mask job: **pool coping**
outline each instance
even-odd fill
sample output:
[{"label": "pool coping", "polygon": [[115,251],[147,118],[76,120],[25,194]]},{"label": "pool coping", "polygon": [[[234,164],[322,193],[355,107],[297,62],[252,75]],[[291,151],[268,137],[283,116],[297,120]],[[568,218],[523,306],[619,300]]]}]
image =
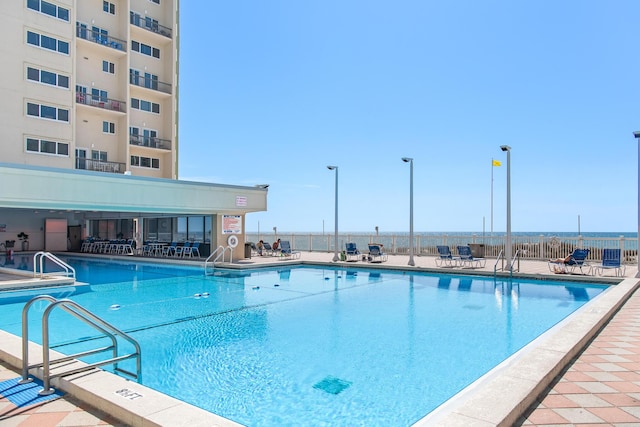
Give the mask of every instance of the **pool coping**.
[{"label": "pool coping", "polygon": [[[435,426],[441,427],[474,426],[480,427],[513,425],[575,357],[580,353],[640,285],[638,278],[594,278],[590,276],[561,276],[517,273],[511,277],[541,280],[592,282],[613,285],[567,318],[415,423],[414,427]],[[52,385],[132,426],[174,425],[179,426],[240,426],[237,423],[111,373],[96,369],[88,373],[78,374],[52,380]],[[286,266],[309,265],[388,270],[482,276],[494,276],[494,272],[441,268],[410,268],[388,265],[357,265],[342,263],[295,260],[262,264],[221,265],[220,268],[247,269],[260,269]],[[21,338],[0,330],[0,359],[21,370]],[[31,363],[37,363],[42,357],[42,347],[30,342],[30,354],[39,356]],[[122,396],[123,389],[145,397],[130,400]],[[204,262],[176,263],[175,264],[204,266]],[[509,273],[496,273],[496,277],[503,279],[510,277]],[[37,377],[41,379],[41,370],[32,370]],[[113,257],[114,260],[132,260],[124,257]]]}]

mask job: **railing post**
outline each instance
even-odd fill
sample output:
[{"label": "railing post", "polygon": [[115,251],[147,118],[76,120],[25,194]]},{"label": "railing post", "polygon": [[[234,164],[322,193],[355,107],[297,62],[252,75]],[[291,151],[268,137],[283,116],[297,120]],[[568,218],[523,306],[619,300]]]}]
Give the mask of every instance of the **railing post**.
[{"label": "railing post", "polygon": [[540,259],[544,260],[545,258],[545,240],[544,235],[540,235],[539,238],[539,242],[540,252],[539,257],[540,255]]},{"label": "railing post", "polygon": [[619,245],[621,256],[621,261],[624,265],[625,259],[626,261],[625,250],[625,238],[622,234],[619,238]]}]

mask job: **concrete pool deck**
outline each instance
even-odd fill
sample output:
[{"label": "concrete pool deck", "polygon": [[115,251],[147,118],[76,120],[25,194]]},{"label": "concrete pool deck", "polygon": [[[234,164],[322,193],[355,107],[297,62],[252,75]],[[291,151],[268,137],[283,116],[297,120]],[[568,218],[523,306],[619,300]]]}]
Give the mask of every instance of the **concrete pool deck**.
[{"label": "concrete pool deck", "polygon": [[[640,426],[640,294],[636,295],[639,280],[634,278],[638,267],[628,265],[623,279],[600,297],[588,303],[573,316],[551,330],[435,411],[428,417],[418,422],[415,426],[478,426],[507,425],[540,426],[609,425]],[[159,400],[150,407],[144,407],[143,402],[123,402],[114,392],[125,387],[142,391],[138,384],[104,372],[65,377],[69,393],[60,399],[27,407],[17,408],[5,399],[0,399],[0,425],[14,426],[99,425],[235,425],[177,400],[163,400],[163,395],[156,396]],[[437,268],[434,257],[414,257],[416,267],[407,266],[408,256],[392,255],[382,265],[357,262],[337,264],[351,267],[364,266],[458,273],[462,270]],[[0,336],[0,379],[19,376],[19,338]],[[306,263],[331,263],[333,254],[303,252],[300,260],[285,260],[275,257],[257,257],[237,263],[236,267],[250,267],[263,265]],[[594,280],[586,276],[556,275],[549,272],[546,261],[522,261],[519,274],[531,277],[562,279]],[[494,260],[488,260],[485,268],[461,271],[475,274],[493,274]],[[93,388],[92,399],[104,398],[109,404],[84,398],[82,387]],[[70,420],[84,417],[87,421],[75,424]],[[120,405],[125,408],[120,412],[109,405]],[[132,410],[140,410],[140,416],[129,415]],[[199,423],[187,415],[192,410]],[[145,397],[154,394],[144,388]],[[113,381],[126,381],[112,386]]]}]

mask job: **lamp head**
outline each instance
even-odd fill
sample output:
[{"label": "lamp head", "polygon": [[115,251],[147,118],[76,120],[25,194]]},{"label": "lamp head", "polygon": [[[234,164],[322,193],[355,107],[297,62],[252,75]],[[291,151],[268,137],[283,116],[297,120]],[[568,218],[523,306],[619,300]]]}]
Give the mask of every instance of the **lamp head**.
[{"label": "lamp head", "polygon": [[637,132],[633,132],[635,138],[636,138],[640,139],[640,131],[635,131]]},{"label": "lamp head", "polygon": [[327,169],[332,170],[334,170],[338,168],[337,166],[327,166]]},{"label": "lamp head", "polygon": [[260,185],[255,185],[255,187],[263,189],[267,189],[269,188],[269,184],[258,184]]},{"label": "lamp head", "polygon": [[501,147],[500,145],[501,150],[506,152],[509,151],[510,151],[511,147],[506,145],[502,145]]},{"label": "lamp head", "polygon": [[406,163],[414,161],[413,160],[413,158],[404,157],[403,156],[402,161]]}]

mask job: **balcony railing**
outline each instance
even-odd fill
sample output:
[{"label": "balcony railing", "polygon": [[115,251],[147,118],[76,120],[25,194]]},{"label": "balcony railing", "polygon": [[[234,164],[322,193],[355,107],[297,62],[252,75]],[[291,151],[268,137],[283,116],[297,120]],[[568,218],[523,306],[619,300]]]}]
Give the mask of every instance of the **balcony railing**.
[{"label": "balcony railing", "polygon": [[80,157],[76,157],[76,169],[80,169],[87,170],[123,174],[126,170],[126,163],[115,162],[103,161]]},{"label": "balcony railing", "polygon": [[146,16],[142,16],[134,12],[130,12],[130,23],[136,26],[150,31],[164,36],[171,39],[172,37],[172,32],[171,28],[160,25],[157,21],[150,17]]},{"label": "balcony railing", "polygon": [[129,135],[130,145],[141,146],[160,149],[167,150],[171,150],[171,140],[162,139],[155,137],[146,136],[140,135]]},{"label": "balcony railing", "polygon": [[122,112],[126,112],[126,102],[122,101],[82,92],[76,92],[76,102],[80,104],[88,105],[112,111]]},{"label": "balcony railing", "polygon": [[127,43],[123,40],[83,27],[77,24],[76,31],[76,36],[83,39],[87,40],[92,41],[98,44],[113,48],[114,49],[125,52]]},{"label": "balcony railing", "polygon": [[168,83],[157,81],[159,80],[132,73],[130,73],[130,84],[151,89],[165,93],[171,94],[172,90],[172,85]]}]

